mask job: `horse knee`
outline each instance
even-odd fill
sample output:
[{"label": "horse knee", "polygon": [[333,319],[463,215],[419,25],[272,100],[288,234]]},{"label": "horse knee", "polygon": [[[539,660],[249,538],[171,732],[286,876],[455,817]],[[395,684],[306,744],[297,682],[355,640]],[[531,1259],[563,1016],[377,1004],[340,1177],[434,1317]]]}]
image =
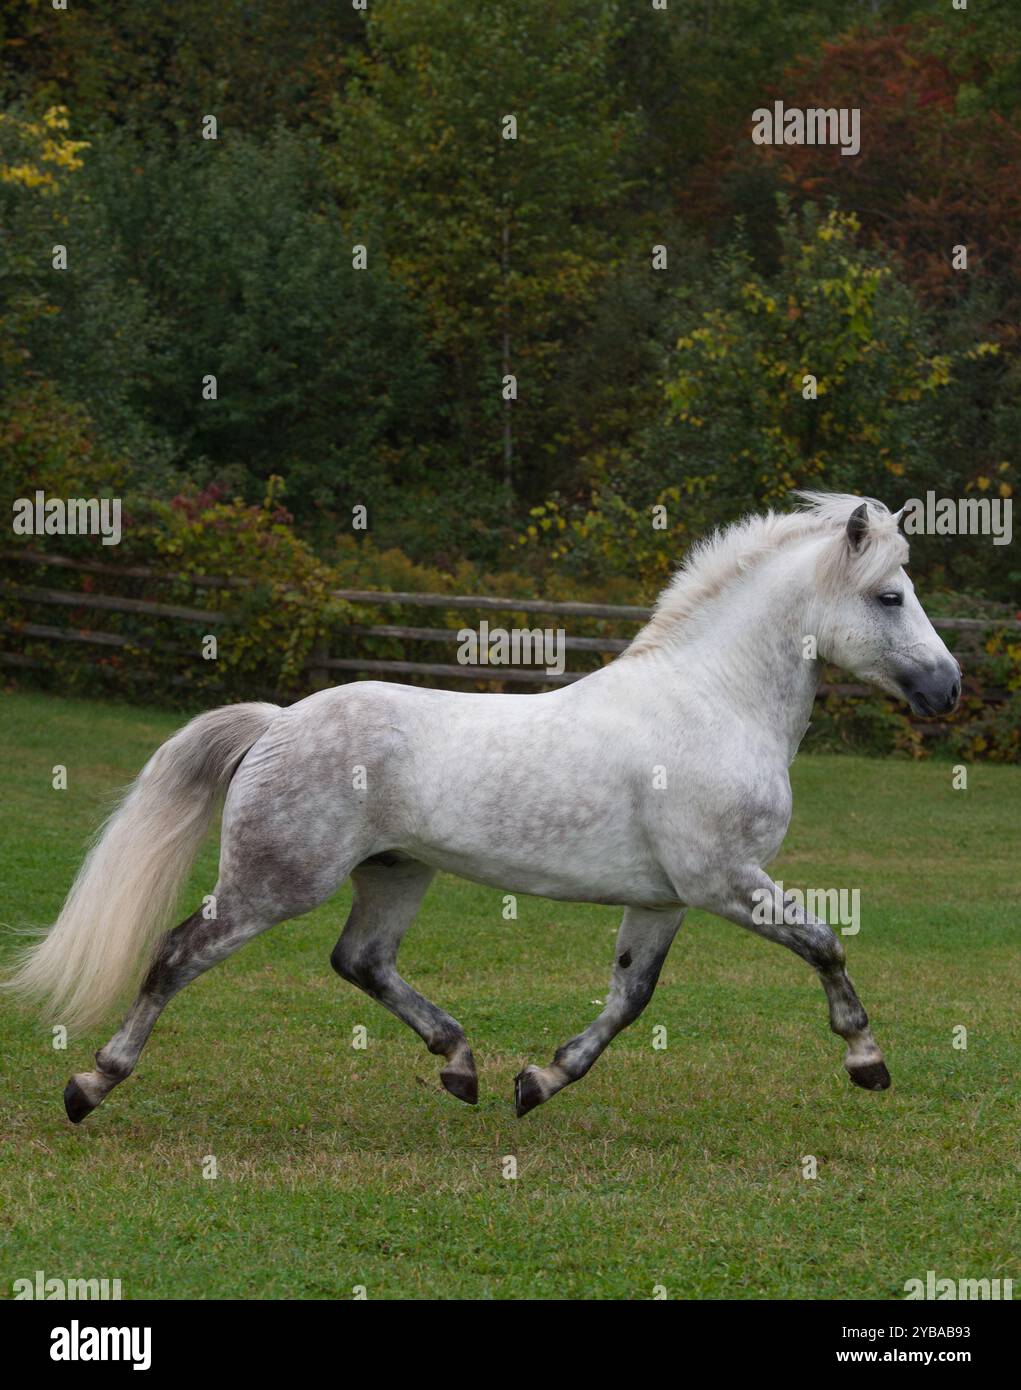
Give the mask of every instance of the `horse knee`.
[{"label": "horse knee", "polygon": [[846,958],[845,949],[839,937],[825,924],[811,924],[811,930],[808,935],[805,950],[806,959],[816,970],[825,975],[836,973],[844,969]]},{"label": "horse knee", "polygon": [[369,942],[349,942],[342,936],[331,954],[331,965],[338,975],[346,981],[367,992],[374,993],[385,982],[388,964],[382,957],[378,948]]},{"label": "horse knee", "polygon": [[627,1027],[639,1017],[650,1001],[659,977],[662,960],[633,962],[631,951],[626,951],[616,962],[613,981],[608,1002],[616,1011],[620,1028]]},{"label": "horse knee", "polygon": [[350,947],[345,946],[343,938],[335,945],[330,958],[331,966],[338,975],[346,981],[357,986],[359,982],[357,970],[357,957]]}]

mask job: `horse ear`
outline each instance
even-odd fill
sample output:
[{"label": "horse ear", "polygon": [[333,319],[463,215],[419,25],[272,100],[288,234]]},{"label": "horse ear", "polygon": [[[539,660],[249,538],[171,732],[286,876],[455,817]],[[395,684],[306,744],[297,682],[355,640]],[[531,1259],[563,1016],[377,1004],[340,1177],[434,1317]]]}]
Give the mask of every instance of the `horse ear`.
[{"label": "horse ear", "polygon": [[867,504],[863,502],[852,512],[848,520],[846,529],[848,541],[852,551],[857,551],[861,546],[868,531]]}]

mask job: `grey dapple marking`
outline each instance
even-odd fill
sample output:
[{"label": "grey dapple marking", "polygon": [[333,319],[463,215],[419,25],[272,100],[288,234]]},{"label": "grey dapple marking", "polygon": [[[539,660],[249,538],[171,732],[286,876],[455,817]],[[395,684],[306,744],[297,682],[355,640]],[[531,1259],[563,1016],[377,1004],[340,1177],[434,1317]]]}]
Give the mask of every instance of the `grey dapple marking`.
[{"label": "grey dapple marking", "polygon": [[[200,715],[157,751],[87,859],[55,926],[28,954],[12,984],[70,1026],[95,1025],[131,983],[136,961],[149,959],[148,972],[123,1026],[96,1056],[96,1070],[73,1077],[64,1096],[70,1119],[79,1121],[131,1072],[161,1010],[179,989],[262,930],[323,903],[351,874],[355,904],[331,958],[336,971],[410,1025],[444,1062],[440,1079],[454,1095],[471,1102],[478,1096],[475,1066],[461,1025],[403,981],[395,966],[399,945],[437,868],[508,891],[624,906],[607,1006],[545,1066],[527,1065],[516,1079],[517,1111],[522,1115],[585,1073],[613,1037],[645,1008],[686,907],[704,908],[788,947],[816,969],[827,995],[832,1029],[846,1041],[845,1067],[858,1086],[882,1090],[890,1077],[844,966],[844,947],[828,926],[795,909],[763,924],[752,908],[763,889],[783,908],[781,894],[763,870],[782,844],[792,808],[788,768],[810,719],[820,660],[805,658],[805,637],[815,638],[819,655],[930,714],[952,709],[959,694],[959,667],[930,625],[902,568],[908,548],[885,506],[851,497],[812,494],[803,512],[749,519],[698,547],[660,599],[654,616],[621,658],[570,686],[542,695],[464,695],[367,681],[320,692],[288,708],[243,704]],[[196,913],[164,937],[165,920],[225,784],[216,920]]]}]

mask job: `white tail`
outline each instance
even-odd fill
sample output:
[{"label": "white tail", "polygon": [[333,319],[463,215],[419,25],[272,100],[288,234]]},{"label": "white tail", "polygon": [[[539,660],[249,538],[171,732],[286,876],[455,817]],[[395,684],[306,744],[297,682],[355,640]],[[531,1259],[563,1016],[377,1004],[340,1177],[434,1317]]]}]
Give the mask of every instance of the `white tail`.
[{"label": "white tail", "polygon": [[241,703],[217,709],[194,718],[156,751],[94,841],[58,917],[45,936],[25,952],[5,987],[42,1007],[48,1016],[71,1030],[85,1031],[98,1024],[142,973],[157,938],[166,930],[179,894],[210,823],[218,792],[227,784],[241,758],[277,716],[280,707],[267,703]]}]

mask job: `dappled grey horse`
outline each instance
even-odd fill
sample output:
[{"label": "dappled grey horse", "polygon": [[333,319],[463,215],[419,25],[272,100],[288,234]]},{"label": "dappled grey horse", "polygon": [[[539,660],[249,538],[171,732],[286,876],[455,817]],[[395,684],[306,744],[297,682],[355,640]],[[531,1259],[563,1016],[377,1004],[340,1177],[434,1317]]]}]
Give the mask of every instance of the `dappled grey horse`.
[{"label": "dappled grey horse", "polygon": [[[929,715],[949,711],[958,700],[960,669],[924,614],[903,567],[908,551],[894,516],[878,502],[808,493],[803,511],[747,519],[696,547],[659,600],[653,617],[618,659],[573,684],[534,696],[457,693],[367,681],[321,691],[293,705],[237,704],[198,716],[155,752],[92,848],[52,929],[26,953],[11,984],[70,1028],[92,1028],[146,972],[123,1026],[64,1091],[67,1114],[79,1122],[132,1070],[161,1011],[178,990],[259,933],[324,902],[351,875],[355,902],[331,959],[337,972],[407,1023],[443,1061],[442,1085],[465,1102],[478,1099],[475,1065],[461,1024],[412,988],[397,971],[397,950],[438,868],[505,891],[624,906],[607,1003],[593,1024],[559,1048],[549,1066],[527,1065],[516,1079],[516,1110],[521,1116],[588,1071],[610,1040],[643,1011],[687,907],[703,908],[786,946],[816,968],[826,992],[832,1029],[847,1041],[845,1067],[858,1086],[883,1090],[890,1077],[847,973],[841,940],[763,872],[783,841],[792,809],[788,768],[810,719],[821,661],[830,661]],[[212,900],[168,933],[165,927],[224,787],[220,866]]]}]

